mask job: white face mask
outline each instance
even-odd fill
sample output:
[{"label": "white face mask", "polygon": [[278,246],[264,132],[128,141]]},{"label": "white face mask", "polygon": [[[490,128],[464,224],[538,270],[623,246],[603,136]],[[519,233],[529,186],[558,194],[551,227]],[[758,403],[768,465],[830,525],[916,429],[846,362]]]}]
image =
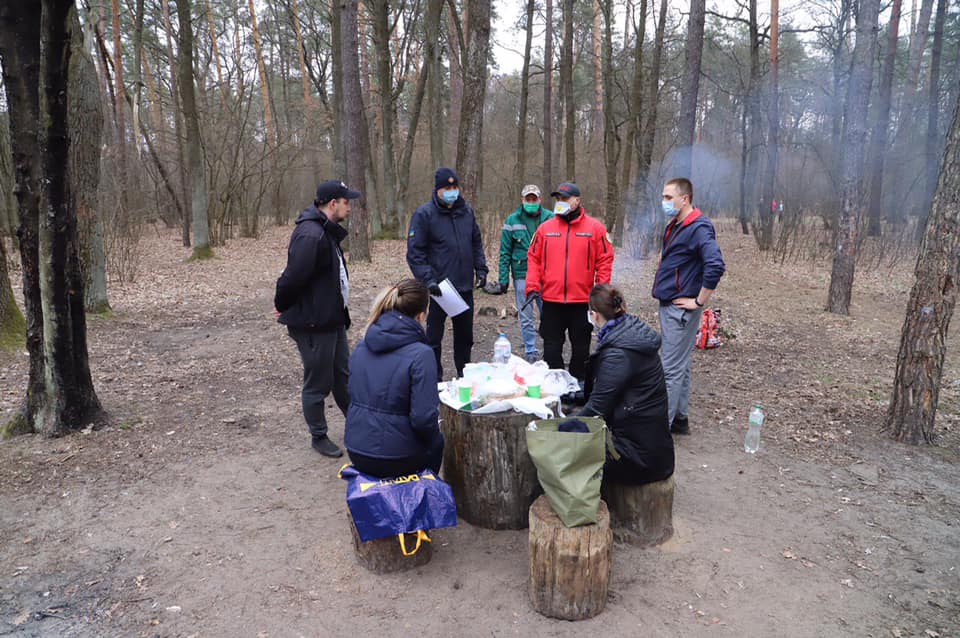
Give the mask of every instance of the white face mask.
[{"label": "white face mask", "polygon": [[567,215],[570,211],[570,204],[565,201],[556,201],[554,209],[554,213],[556,216],[563,217]]},{"label": "white face mask", "polygon": [[587,319],[590,325],[594,327],[595,328],[599,328],[599,327],[593,318],[593,313],[592,311],[588,309],[587,314]]}]

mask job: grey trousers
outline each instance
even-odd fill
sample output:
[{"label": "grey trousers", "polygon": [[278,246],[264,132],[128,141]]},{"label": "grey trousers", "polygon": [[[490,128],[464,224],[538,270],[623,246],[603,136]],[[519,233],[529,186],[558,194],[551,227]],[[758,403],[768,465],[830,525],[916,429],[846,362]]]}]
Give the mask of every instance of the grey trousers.
[{"label": "grey trousers", "polygon": [[301,394],[303,414],[310,433],[314,437],[326,436],[328,430],[324,407],[326,397],[332,392],[336,403],[345,417],[351,401],[348,394],[349,362],[349,352],[346,331],[342,326],[338,331],[320,332],[289,328],[288,333],[297,344],[303,364],[303,385]]},{"label": "grey trousers", "polygon": [[676,416],[687,417],[692,368],[692,354],[703,309],[687,310],[671,304],[660,305],[659,314],[662,342],[660,354],[666,382],[668,397],[668,419],[671,424]]}]

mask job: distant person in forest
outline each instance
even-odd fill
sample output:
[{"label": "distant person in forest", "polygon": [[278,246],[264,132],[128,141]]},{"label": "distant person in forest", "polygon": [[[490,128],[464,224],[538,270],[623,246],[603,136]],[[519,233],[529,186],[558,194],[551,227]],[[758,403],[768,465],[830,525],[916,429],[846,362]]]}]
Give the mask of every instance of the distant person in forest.
[{"label": "distant person in forest", "polygon": [[360,192],[349,189],[342,181],[332,180],[318,185],[315,201],[300,214],[290,239],[286,267],[277,282],[274,305],[280,323],[286,325],[290,336],[297,343],[304,369],[301,397],[304,417],[312,438],[312,447],[322,455],[335,458],[344,454],[339,446],[329,438],[324,403],[331,390],[338,408],[346,415],[350,401],[347,388],[349,352],[346,331],[350,327],[349,302],[350,291],[348,273],[340,243],[349,233],[340,223],[350,214],[350,201],[360,197]]},{"label": "distant person in forest", "polygon": [[635,485],[664,480],[674,473],[674,445],[669,429],[666,386],[658,350],[662,340],[655,330],[638,317],[628,314],[622,293],[613,286],[602,284],[594,287],[590,294],[589,309],[590,320],[598,329],[597,348],[589,360],[585,392],[587,404],[579,411],[579,415],[603,417],[613,439],[613,446],[619,457],[613,457],[609,448],[603,471],[604,481]]},{"label": "distant person in forest", "polygon": [[708,302],[725,271],[725,266],[712,222],[692,204],[694,192],[692,183],[687,178],[677,178],[666,182],[662,192],[662,211],[668,222],[663,237],[660,260],[655,276],[652,295],[660,301],[659,318],[662,338],[661,355],[668,395],[668,414],[672,432],[676,434],[689,434],[688,407],[692,368],[692,354],[703,308]]},{"label": "distant person in forest", "polygon": [[[543,207],[540,188],[536,185],[530,183],[521,189],[521,204],[507,217],[502,230],[499,263],[499,293],[503,294],[508,290],[510,277],[513,276],[515,296],[526,360],[533,362],[540,358],[537,346],[537,333],[534,317],[534,303],[526,304],[526,279],[528,263],[528,251],[537,228],[553,216],[552,211]],[[537,309],[542,315],[542,301],[537,299]]]},{"label": "distant person in forest", "polygon": [[365,334],[351,357],[349,386],[351,402],[346,418],[345,445],[352,463],[359,471],[378,477],[393,477],[414,474],[428,468],[439,474],[445,440],[439,429],[438,378],[434,353],[428,342],[423,326],[430,300],[427,288],[417,279],[405,279],[379,293],[373,305]]},{"label": "distant person in forest", "polygon": [[[413,275],[425,285],[432,296],[441,296],[440,283],[447,278],[467,304],[468,309],[452,318],[454,359],[457,375],[462,376],[465,364],[470,362],[473,343],[473,318],[474,314],[473,287],[485,287],[487,280],[488,268],[486,263],[481,235],[472,207],[461,197],[458,176],[453,169],[442,167],[435,172],[435,187],[431,200],[417,208],[413,215],[408,232],[406,259]],[[444,378],[441,360],[442,344],[447,314],[436,301],[431,300],[426,331],[428,342],[434,350],[439,377]]]},{"label": "distant person in forest", "polygon": [[587,319],[589,293],[595,284],[610,283],[614,258],[613,248],[608,240],[606,230],[602,222],[588,215],[582,205],[581,191],[575,183],[566,182],[560,184],[552,194],[556,201],[554,216],[538,227],[528,253],[528,266],[526,284],[527,300],[542,299],[540,332],[544,345],[544,359],[551,369],[564,369],[563,348],[567,334],[571,342],[570,374],[583,383],[589,352],[592,328]]}]

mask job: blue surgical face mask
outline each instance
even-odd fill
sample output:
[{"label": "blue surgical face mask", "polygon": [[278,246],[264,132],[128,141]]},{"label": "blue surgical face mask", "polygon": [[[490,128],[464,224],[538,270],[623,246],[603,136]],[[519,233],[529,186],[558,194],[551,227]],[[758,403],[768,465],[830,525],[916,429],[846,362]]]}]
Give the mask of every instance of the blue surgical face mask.
[{"label": "blue surgical face mask", "polygon": [[672,217],[676,215],[677,211],[672,200],[663,200],[661,201],[663,213],[667,218]]},{"label": "blue surgical face mask", "polygon": [[442,196],[443,201],[448,204],[452,204],[457,201],[460,195],[459,189],[455,189],[451,190],[447,190],[443,191]]}]

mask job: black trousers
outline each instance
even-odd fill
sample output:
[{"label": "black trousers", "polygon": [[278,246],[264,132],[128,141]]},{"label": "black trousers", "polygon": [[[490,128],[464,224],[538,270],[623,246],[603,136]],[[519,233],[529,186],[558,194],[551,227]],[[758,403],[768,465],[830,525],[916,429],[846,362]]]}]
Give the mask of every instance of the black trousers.
[{"label": "black trousers", "polygon": [[589,355],[592,327],[587,319],[588,303],[562,303],[543,301],[540,328],[539,332],[544,341],[544,360],[551,369],[562,369],[566,367],[563,358],[563,348],[566,336],[569,335],[571,346],[571,357],[569,365],[569,373],[581,381],[586,377],[586,366]]},{"label": "black trousers", "polygon": [[[468,306],[467,310],[451,319],[453,334],[454,361],[458,377],[462,377],[464,365],[471,362],[471,356],[473,341],[473,322],[474,312],[473,291],[468,292],[458,291]],[[441,361],[443,339],[447,314],[435,301],[431,299],[427,320],[426,334],[429,345],[433,348],[436,359],[438,375],[438,380],[444,380],[443,369]]]},{"label": "black trousers", "polygon": [[336,403],[345,417],[349,407],[350,401],[347,387],[349,375],[349,351],[345,327],[329,332],[320,332],[288,327],[288,333],[298,346],[304,369],[301,397],[304,417],[311,435],[315,437],[326,436],[328,429],[325,413],[325,399],[332,392]]},{"label": "black trousers", "polygon": [[426,449],[416,456],[394,459],[380,459],[353,452],[348,450],[349,457],[355,468],[366,474],[380,478],[390,478],[415,474],[429,468],[439,475],[443,457],[444,439],[442,433],[437,433],[437,435]]}]

